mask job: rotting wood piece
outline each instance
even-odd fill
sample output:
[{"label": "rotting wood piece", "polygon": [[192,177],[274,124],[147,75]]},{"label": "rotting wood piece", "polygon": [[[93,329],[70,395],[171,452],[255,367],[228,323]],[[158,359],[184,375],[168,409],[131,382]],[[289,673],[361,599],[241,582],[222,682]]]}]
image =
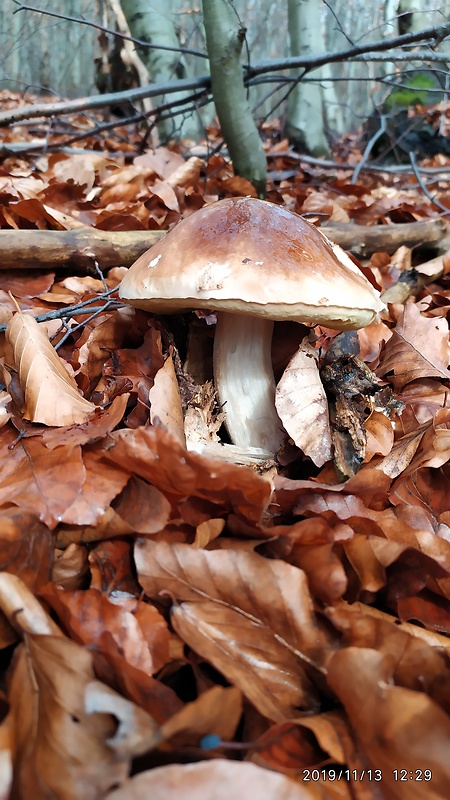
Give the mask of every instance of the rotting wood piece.
[{"label": "rotting wood piece", "polygon": [[326,236],[337,243],[344,249],[352,252],[361,257],[368,257],[379,250],[393,254],[400,246],[413,247],[424,245],[437,247],[448,231],[448,224],[440,218],[423,221],[409,223],[368,226],[357,225],[353,223],[325,223],[319,227]]},{"label": "rotting wood piece", "polygon": [[0,270],[15,269],[62,269],[68,272],[96,274],[94,261],[96,260],[103,271],[119,266],[129,266],[144,252],[165,235],[166,231],[105,231],[87,227],[62,231],[24,230],[0,230]]},{"label": "rotting wood piece", "polygon": [[[104,231],[93,228],[75,228],[67,231],[20,230],[0,230],[0,270],[15,269],[62,269],[79,273],[95,273],[94,258],[103,271],[117,266],[130,266],[144,252],[165,235],[166,231]],[[361,226],[351,223],[346,224],[328,223],[321,226],[321,230],[331,239],[344,248],[360,256],[367,256],[376,251],[392,253],[402,244],[409,247],[424,245],[437,247],[448,231],[448,227],[442,219],[433,219],[420,222],[374,226]]]}]

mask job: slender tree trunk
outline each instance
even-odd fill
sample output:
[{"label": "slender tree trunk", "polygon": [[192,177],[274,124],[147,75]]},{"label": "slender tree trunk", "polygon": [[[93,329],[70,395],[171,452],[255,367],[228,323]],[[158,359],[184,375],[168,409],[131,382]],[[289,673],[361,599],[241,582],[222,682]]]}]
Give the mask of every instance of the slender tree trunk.
[{"label": "slender tree trunk", "polygon": [[228,147],[235,171],[239,175],[248,179],[255,187],[259,196],[264,197],[266,189],[266,156],[254,121],[251,113],[243,80],[241,60],[241,52],[246,30],[239,26],[239,20],[231,0],[203,0],[203,15],[210,66],[212,89],[216,111],[221,126],[221,130]]},{"label": "slender tree trunk", "polygon": [[[329,81],[325,83],[326,78],[331,76],[331,70],[323,68],[313,72],[313,77],[317,77],[317,83],[312,83],[299,81],[289,98],[287,121],[286,127],[289,138],[314,156],[329,155],[330,151],[325,132],[326,125],[338,131],[343,129],[342,117],[333,85]],[[290,54],[294,56],[318,54],[325,51],[325,42],[321,17],[323,6],[322,0],[288,0],[288,21],[290,44]]]},{"label": "slender tree trunk", "polygon": [[[151,2],[147,0],[121,0],[122,8],[132,35],[136,38],[147,41],[151,44],[175,48],[179,47],[179,43],[169,9],[166,4]],[[137,47],[141,59],[148,71],[152,82],[166,82],[172,79],[178,79],[186,77],[186,69],[185,62],[181,54],[170,50],[163,50]],[[197,116],[193,113],[187,116],[178,114],[158,125],[159,134],[161,139],[178,139],[185,136],[195,139],[200,138]],[[169,98],[172,102],[188,96],[184,93],[175,93]],[[160,97],[154,102],[154,106],[165,103],[165,97]],[[158,5],[161,10],[157,10]]]}]

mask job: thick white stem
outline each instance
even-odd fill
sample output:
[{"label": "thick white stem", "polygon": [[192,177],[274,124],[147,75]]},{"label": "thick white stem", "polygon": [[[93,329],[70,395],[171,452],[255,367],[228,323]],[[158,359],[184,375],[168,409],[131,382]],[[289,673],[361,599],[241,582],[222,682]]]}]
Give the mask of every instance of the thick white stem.
[{"label": "thick white stem", "polygon": [[254,447],[264,449],[271,453],[276,453],[286,436],[284,429],[275,409],[275,385],[271,359],[272,321],[223,312],[217,314],[214,350],[214,376],[220,402],[226,414],[226,426],[233,443],[242,447]]}]

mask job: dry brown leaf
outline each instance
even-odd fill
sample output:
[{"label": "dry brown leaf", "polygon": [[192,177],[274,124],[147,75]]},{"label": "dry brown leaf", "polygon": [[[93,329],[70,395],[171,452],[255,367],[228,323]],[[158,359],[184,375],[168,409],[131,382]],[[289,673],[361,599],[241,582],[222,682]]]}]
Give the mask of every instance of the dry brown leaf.
[{"label": "dry brown leaf", "polygon": [[101,652],[101,642],[105,631],[109,632],[117,649],[132,666],[149,675],[159,671],[169,659],[169,633],[165,622],[154,606],[141,604],[133,598],[128,597],[113,602],[106,595],[95,589],[89,589],[82,591],[66,592],[50,584],[40,592],[56,613],[66,631],[77,641]]},{"label": "dry brown leaf", "polygon": [[24,511],[14,506],[0,509],[0,576],[4,571],[19,576],[30,590],[35,591],[49,580],[53,558],[54,541],[51,532],[48,527],[37,519],[35,513]]},{"label": "dry brown leaf", "polygon": [[229,800],[236,797],[243,798],[255,798],[265,800],[323,800],[323,793],[311,784],[299,783],[288,777],[262,768],[250,763],[215,759],[211,761],[182,765],[178,764],[162,767],[139,774],[127,781],[124,786],[108,795],[106,800],[146,800],[150,797],[155,800],[196,800],[203,798],[210,800]]},{"label": "dry brown leaf", "polygon": [[382,412],[373,411],[369,418],[365,421],[364,425],[367,437],[366,448],[366,453],[365,460],[368,462],[373,455],[378,454],[385,456],[389,454],[392,448],[394,440],[394,432],[392,422]]},{"label": "dry brown leaf", "polygon": [[435,377],[448,380],[450,376],[448,369],[449,359],[448,326],[445,319],[427,318],[422,315],[414,303],[408,302],[398,320],[392,336],[386,344],[377,373],[382,376],[392,372],[393,376],[390,380],[396,389],[400,389],[415,379]]},{"label": "dry brown leaf", "polygon": [[428,422],[427,424],[417,427],[401,438],[394,444],[391,450],[382,460],[377,463],[376,468],[391,478],[395,478],[403,472],[409,465],[413,459],[425,432],[429,428]]},{"label": "dry brown leaf", "polygon": [[134,318],[133,309],[126,307],[118,310],[115,314],[104,314],[97,317],[86,325],[81,339],[78,343],[77,360],[80,366],[79,372],[86,379],[82,389],[89,391],[93,390],[101,376],[103,366],[112,353],[122,346],[124,339],[129,331]]},{"label": "dry brown leaf", "polygon": [[96,800],[127,779],[130,758],[119,758],[106,742],[116,731],[116,720],[109,714],[86,714],[85,699],[86,686],[95,679],[90,654],[80,646],[66,639],[52,636],[28,636],[26,642],[15,654],[9,693],[14,731],[14,796],[20,799],[47,800],[50,795],[61,800]]},{"label": "dry brown leaf", "polygon": [[81,493],[85,477],[85,469],[83,464],[80,446],[62,445],[49,451],[42,443],[39,437],[23,438],[18,440],[15,431],[6,426],[2,430],[0,445],[0,455],[2,466],[0,474],[0,505],[12,503],[32,513],[52,529],[56,526],[63,515]]},{"label": "dry brown leaf", "polygon": [[400,396],[401,401],[405,404],[405,407],[395,421],[395,426],[397,431],[404,434],[412,433],[421,425],[429,421],[439,409],[450,405],[450,395],[447,386],[436,380],[426,379],[422,379],[413,382],[404,388]]},{"label": "dry brown leaf", "polygon": [[19,577],[5,572],[0,572],[0,608],[10,623],[22,634],[26,633],[33,634],[46,634],[54,636],[62,635],[60,629],[45,610],[31,591]]},{"label": "dry brown leaf", "polygon": [[249,469],[202,456],[188,451],[163,427],[153,426],[131,430],[122,430],[111,434],[104,449],[104,458],[117,464],[143,478],[164,493],[177,496],[192,496],[202,498],[221,507],[232,508],[234,513],[251,521],[258,521],[270,498],[271,488],[265,480]]},{"label": "dry brown leaf", "polygon": [[182,446],[186,446],[186,439],[184,431],[184,427],[183,414],[180,393],[172,356],[169,355],[163,366],[157,373],[154,380],[154,384],[149,393],[149,397],[151,405],[150,412],[150,421],[153,423],[157,417],[176,438]]},{"label": "dry brown leaf", "polygon": [[76,382],[69,374],[47,337],[45,330],[34,318],[18,312],[8,324],[6,331],[6,340],[12,349],[13,357],[13,365],[19,376],[20,385],[25,398],[24,417],[31,421],[53,426],[63,426],[85,422],[95,412],[95,406],[80,395]]},{"label": "dry brown leaf", "polygon": [[89,569],[88,554],[86,548],[78,544],[72,543],[64,550],[55,550],[55,559],[52,571],[52,582],[57,586],[67,591],[71,591],[83,588]]},{"label": "dry brown leaf", "polygon": [[[450,778],[448,751],[450,744],[450,719],[440,707],[424,693],[393,685],[392,680],[391,660],[384,654],[368,648],[348,647],[335,654],[329,664],[328,682],[343,703],[366,760],[373,772],[379,770],[382,777],[380,784],[385,800],[404,800],[405,796],[413,800],[443,800],[447,797]],[[430,770],[432,779],[427,781],[424,777],[424,770]],[[405,773],[407,778],[405,795],[405,784],[400,779]]]},{"label": "dry brown leaf", "polygon": [[115,512],[129,525],[131,530],[141,534],[154,534],[164,529],[169,519],[171,511],[171,506],[164,494],[138,477],[132,476],[115,502],[114,507]]},{"label": "dry brown leaf", "polygon": [[331,459],[331,434],[328,413],[328,404],[324,388],[321,381],[317,364],[317,352],[305,340],[289,363],[276,389],[275,406],[286,430],[295,443],[318,467]]},{"label": "dry brown leaf", "polygon": [[318,709],[318,697],[315,689],[305,674],[302,659],[297,657],[285,644],[276,638],[276,632],[262,623],[258,617],[257,608],[250,619],[237,610],[217,605],[213,601],[196,603],[184,602],[172,608],[171,621],[176,632],[186,644],[223,674],[231,684],[237,686],[263,716],[273,721],[281,721],[294,717],[299,709],[310,712]]},{"label": "dry brown leaf", "polygon": [[242,695],[239,689],[233,686],[227,687],[216,685],[202,694],[195,700],[187,704],[161,727],[161,736],[166,740],[176,738],[177,745],[185,745],[197,746],[203,736],[210,734],[216,735],[225,741],[231,740],[235,733],[242,714]]},{"label": "dry brown leaf", "polygon": [[232,608],[268,627],[289,643],[290,647],[311,662],[321,663],[330,646],[327,637],[318,627],[305,575],[302,571],[282,561],[266,559],[255,553],[230,550],[205,551],[183,544],[172,544],[141,539],[135,544],[135,559],[139,581],[148,596],[153,597],[164,589],[180,601],[200,602],[206,600],[216,601],[220,612],[219,604]]},{"label": "dry brown leaf", "polygon": [[418,447],[409,465],[403,472],[403,478],[418,470],[426,467],[435,469],[441,467],[449,461],[450,457],[450,409],[444,408],[438,411],[434,416],[431,424],[427,425],[425,432],[421,439]]},{"label": "dry brown leaf", "polygon": [[282,719],[293,714],[294,705],[314,707],[316,695],[304,673],[305,664],[319,670],[331,645],[327,636],[320,628],[315,617],[305,577],[301,570],[279,561],[265,559],[258,555],[240,550],[204,551],[187,545],[141,540],[136,544],[135,559],[140,582],[148,596],[155,596],[163,591],[179,601],[190,601],[188,606],[173,609],[173,621],[178,633],[236,684],[271,719]]},{"label": "dry brown leaf", "polygon": [[212,541],[218,537],[222,532],[226,524],[224,519],[218,518],[206,520],[197,526],[196,529],[195,539],[192,546],[203,548],[207,546]]}]

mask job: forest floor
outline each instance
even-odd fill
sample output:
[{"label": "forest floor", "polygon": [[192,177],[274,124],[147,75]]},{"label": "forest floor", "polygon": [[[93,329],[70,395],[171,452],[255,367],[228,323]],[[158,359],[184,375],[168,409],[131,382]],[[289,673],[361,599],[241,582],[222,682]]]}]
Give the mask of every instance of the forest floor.
[{"label": "forest floor", "polygon": [[[0,796],[27,800],[95,798],[112,800],[238,797],[359,800],[447,798],[450,781],[450,417],[449,368],[450,259],[442,242],[450,209],[450,158],[438,152],[401,163],[368,161],[359,169],[365,144],[360,133],[337,143],[332,161],[307,159],[292,150],[274,125],[263,126],[269,173],[267,198],[321,225],[354,226],[351,250],[387,304],[379,319],[352,336],[324,329],[279,324],[272,353],[280,375],[304,343],[317,354],[319,382],[331,368],[335,381],[326,394],[332,425],[306,415],[305,385],[296,371],[288,388],[296,410],[289,413],[317,432],[314,447],[295,437],[271,461],[247,466],[198,453],[201,447],[223,450],[223,418],[212,387],[211,356],[214,317],[203,313],[159,318],[119,302],[116,290],[130,263],[104,267],[93,238],[84,269],[46,268],[37,253],[0,272],[1,365],[3,389],[0,395],[0,667],[3,677],[0,776]],[[38,231],[158,232],[220,197],[255,195],[251,184],[236,176],[222,152],[210,153],[220,139],[216,130],[205,144],[150,148],[129,128],[89,135],[63,152],[53,151],[87,128],[85,116],[54,122],[50,134],[41,121],[1,130],[0,253],[5,264],[14,260],[14,247],[1,236],[13,230],[20,246]],[[391,246],[390,234],[403,226],[441,220],[443,233],[427,244]],[[450,122],[441,108],[426,111],[427,124],[445,136]],[[375,230],[376,249],[361,245],[368,228]],[[20,99],[3,91],[1,105],[13,107]],[[343,402],[346,422],[333,425]]]}]

